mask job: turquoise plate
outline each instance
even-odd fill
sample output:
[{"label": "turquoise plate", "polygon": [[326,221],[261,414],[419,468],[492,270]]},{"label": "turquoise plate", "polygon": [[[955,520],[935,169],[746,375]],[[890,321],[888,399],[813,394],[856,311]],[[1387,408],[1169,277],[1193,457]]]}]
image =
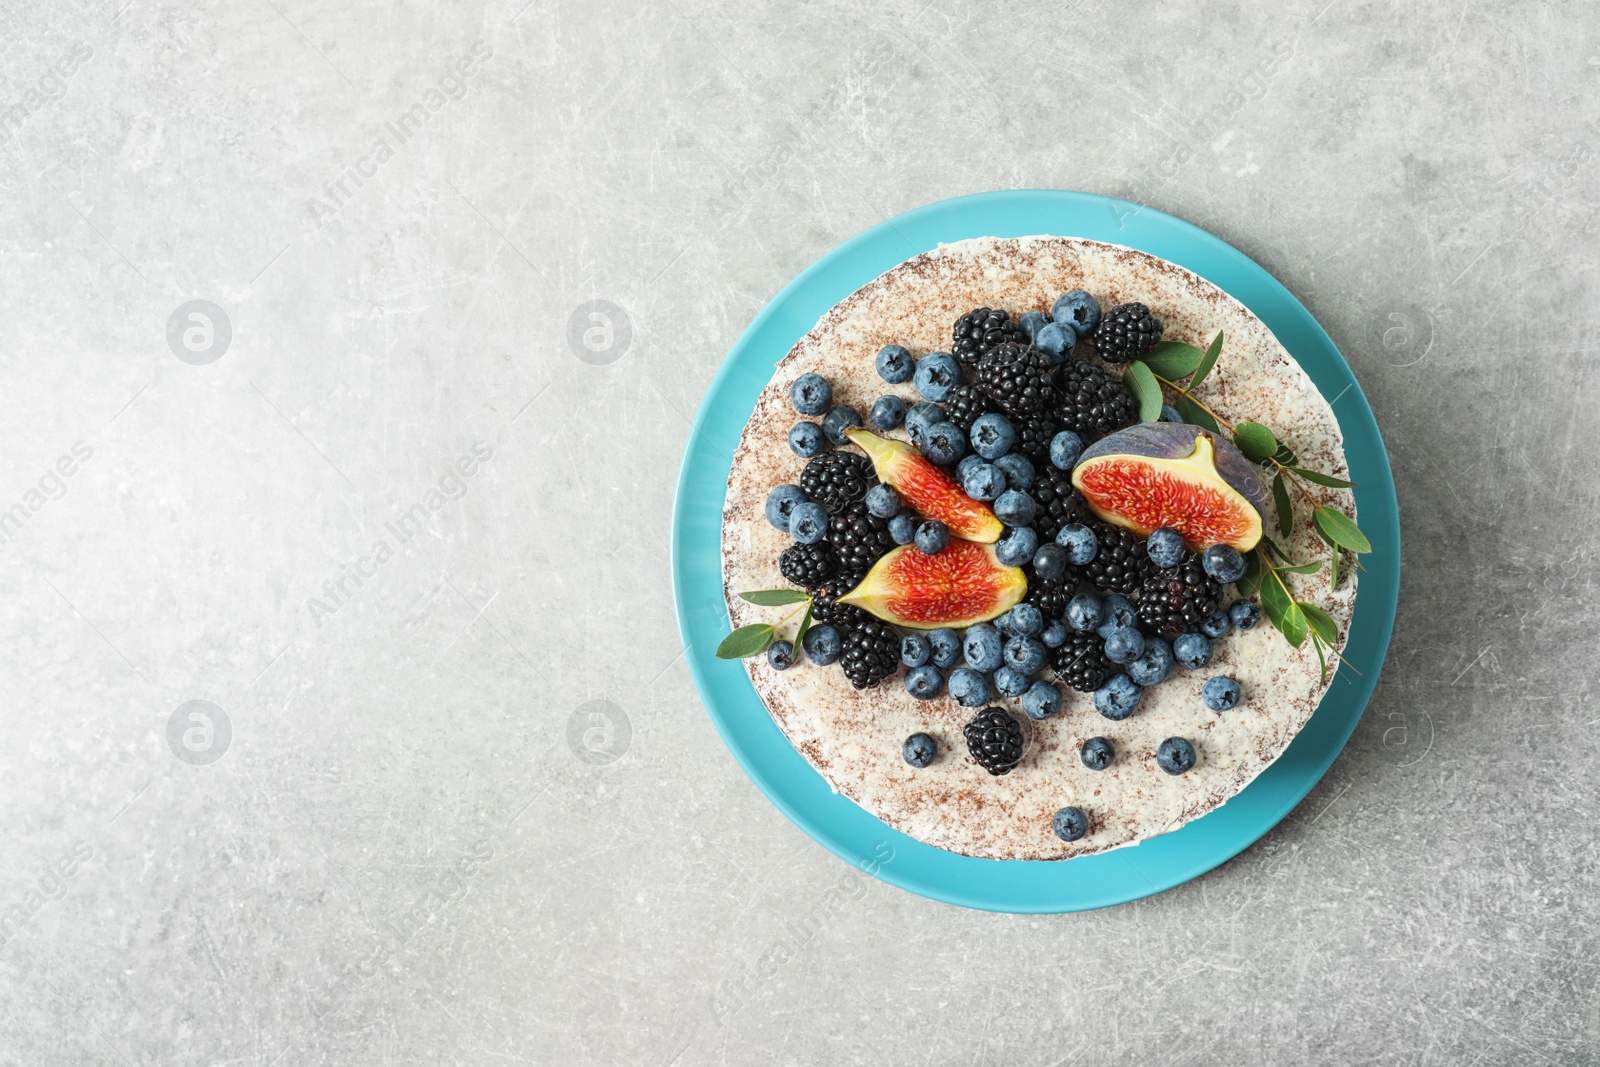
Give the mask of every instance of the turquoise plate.
[{"label": "turquoise plate", "polygon": [[[1170,215],[1120,200],[1078,192],[1027,190],[974,195],[934,203],[884,222],[833,249],[786,286],[745,330],[715,377],[699,410],[680,470],[673,527],[672,561],[677,614],[691,672],[719,733],[748,775],[783,813],[830,852],[892,884],[930,898],[971,908],[1020,913],[1052,913],[1093,909],[1135,900],[1176,886],[1221,864],[1260,838],[1309,793],[1349,738],[1375,686],[1391,633],[1398,595],[1400,550],[1397,501],[1383,441],[1362,391],[1330,338],[1305,308],[1264,269],[1220,239]],[[1033,234],[1071,235],[1130,246],[1182,265],[1224,289],[1261,317],[1329,399],[1343,430],[1362,528],[1375,546],[1363,573],[1346,656],[1355,670],[1341,669],[1313,717],[1283,755],[1234,799],[1194,822],[1139,846],[1062,862],[981,860],[932,848],[894,830],[839,794],[793,749],[759,700],[740,663],[715,659],[713,651],[730,624],[721,593],[720,522],[732,456],[757,397],[779,359],[831,306],[883,272],[937,244],[982,236],[1012,237]]]}]

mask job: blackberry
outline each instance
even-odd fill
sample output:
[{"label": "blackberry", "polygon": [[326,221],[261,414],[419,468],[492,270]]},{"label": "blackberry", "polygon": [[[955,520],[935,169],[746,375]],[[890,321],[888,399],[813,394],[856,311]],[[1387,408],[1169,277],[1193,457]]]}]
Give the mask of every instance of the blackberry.
[{"label": "blackberry", "polygon": [[957,426],[965,433],[969,433],[973,422],[981,415],[993,411],[994,405],[985,394],[973,386],[962,384],[952,388],[943,406],[947,420]]},{"label": "blackberry", "polygon": [[955,323],[953,329],[952,353],[963,367],[972,368],[989,349],[1006,342],[1027,342],[1027,336],[1020,322],[1011,319],[1007,311],[980,307],[960,317]]},{"label": "blackberry", "polygon": [[838,572],[838,558],[830,543],[821,542],[813,544],[795,544],[781,553],[779,559],[780,570],[785,580],[794,585],[808,590],[818,588]]},{"label": "blackberry", "polygon": [[868,489],[878,482],[871,461],[859,453],[840,451],[829,451],[809,461],[801,474],[800,481],[801,487],[812,501],[820,503],[831,511],[836,511],[863,498]]},{"label": "blackberry", "polygon": [[1051,664],[1058,678],[1076,691],[1088,693],[1100,688],[1117,672],[1117,668],[1106,659],[1102,639],[1095,633],[1069,630],[1066,640],[1053,652]]},{"label": "blackberry", "polygon": [[979,712],[962,730],[971,756],[981,767],[993,776],[1004,775],[1016,766],[1022,758],[1025,740],[1021,727],[1016,719],[1000,707],[988,707]]},{"label": "blackberry", "polygon": [[1077,576],[1069,570],[1068,576],[1061,579],[1053,580],[1038,578],[1031,565],[1025,569],[1027,583],[1027,591],[1023,602],[1038,607],[1048,621],[1062,618],[1076,590]]},{"label": "blackberry", "polygon": [[1170,639],[1184,633],[1197,631],[1202,621],[1218,610],[1222,596],[1220,583],[1205,573],[1201,559],[1196,555],[1189,555],[1178,567],[1157,570],[1141,584],[1137,611],[1140,628]]},{"label": "blackberry", "polygon": [[1093,336],[1097,353],[1104,360],[1111,363],[1124,364],[1143,357],[1160,341],[1163,330],[1162,322],[1153,316],[1146,305],[1135,302],[1117,306],[1105,312]]},{"label": "blackberry", "polygon": [[1051,441],[1059,429],[1055,419],[1046,414],[1037,414],[1024,417],[1016,423],[1017,438],[1011,449],[1026,456],[1037,469],[1050,464],[1049,454]]},{"label": "blackberry", "polygon": [[1057,400],[1055,415],[1061,429],[1072,430],[1088,441],[1137,423],[1139,407],[1127,387],[1104,369],[1082,360],[1069,359],[1058,367],[1052,376]]},{"label": "blackberry", "polygon": [[1088,514],[1080,496],[1072,485],[1070,474],[1046,462],[1037,469],[1035,481],[1030,493],[1036,504],[1034,526],[1042,543],[1053,542],[1063,526],[1080,521]]},{"label": "blackberry", "polygon": [[842,669],[855,689],[873,688],[896,672],[900,663],[900,638],[890,627],[876,620],[870,619],[848,632],[844,637],[840,663]]},{"label": "blackberry", "polygon": [[838,558],[838,573],[860,580],[878,559],[896,546],[888,528],[888,521],[871,514],[864,501],[858,501],[845,507],[832,517],[827,537]]},{"label": "blackberry", "polygon": [[1100,590],[1128,595],[1139,589],[1142,583],[1154,570],[1149,561],[1144,538],[1125,528],[1102,522],[1089,523],[1097,538],[1098,546],[1095,558],[1083,568],[1084,577]]},{"label": "blackberry", "polygon": [[1006,415],[1016,418],[1043,412],[1053,401],[1050,370],[1045,356],[1031,345],[1007,341],[988,350],[977,365],[974,374],[974,381]]},{"label": "blackberry", "polygon": [[860,626],[872,618],[865,611],[852,605],[836,603],[837,599],[849,593],[860,580],[855,576],[839,574],[820,587],[810,590],[813,597],[812,615],[814,623],[827,623],[847,632]]}]

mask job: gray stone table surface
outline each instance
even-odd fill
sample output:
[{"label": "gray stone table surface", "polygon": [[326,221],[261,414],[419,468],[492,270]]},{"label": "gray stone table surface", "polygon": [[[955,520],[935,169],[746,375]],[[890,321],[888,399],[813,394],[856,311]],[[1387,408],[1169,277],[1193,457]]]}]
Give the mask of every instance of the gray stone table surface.
[{"label": "gray stone table surface", "polygon": [[[0,1064],[1579,1064],[1600,1061],[1596,860],[1596,385],[1599,12],[1593,5],[1315,0],[1255,4],[659,3],[7,0],[0,8],[0,340],[5,397],[0,466]],[[1253,255],[1317,314],[1357,372],[1391,448],[1406,538],[1399,621],[1378,692],[1343,755],[1297,811],[1239,858],[1175,891],[1096,914],[1016,918],[944,907],[851,872],[766,803],[720,742],[689,678],[671,607],[668,522],[690,418],[732,341],[782,285],[832,246],[893,214],[951,195],[1025,186],[1123,195],[1191,220]],[[823,909],[813,934],[788,925]]]}]

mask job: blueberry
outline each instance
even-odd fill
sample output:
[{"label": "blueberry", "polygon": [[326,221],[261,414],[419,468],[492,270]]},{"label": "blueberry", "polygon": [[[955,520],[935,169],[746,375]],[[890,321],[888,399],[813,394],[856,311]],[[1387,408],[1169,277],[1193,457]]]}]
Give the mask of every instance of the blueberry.
[{"label": "blueberry", "polygon": [[870,410],[871,421],[881,430],[888,431],[901,427],[904,423],[907,411],[906,403],[899,396],[885,395],[877,399]]},{"label": "blueberry", "polygon": [[774,642],[767,648],[767,659],[770,667],[778,672],[786,670],[794,664],[793,647],[790,641],[779,640]]},{"label": "blueberry", "polygon": [[1062,527],[1056,537],[1056,543],[1067,551],[1068,562],[1075,566],[1084,566],[1093,561],[1098,551],[1098,540],[1093,530],[1081,523],[1071,523]]},{"label": "blueberry", "polygon": [[1005,642],[1003,654],[1006,666],[1025,677],[1033,675],[1043,668],[1048,652],[1043,643],[1033,637],[1025,636],[1013,636]]},{"label": "blueberry", "polygon": [[1102,602],[1104,617],[1102,622],[1094,631],[1104,640],[1115,630],[1136,628],[1137,614],[1133,604],[1124,596],[1115,593],[1106,595]]},{"label": "blueberry", "polygon": [[1216,712],[1227,711],[1237,706],[1241,700],[1242,692],[1238,682],[1231,677],[1219,675],[1208,680],[1202,688],[1202,701],[1207,708]]},{"label": "blueberry", "polygon": [[1158,421],[1174,423],[1181,423],[1184,421],[1182,415],[1173,407],[1169,405],[1162,405]]},{"label": "blueberry", "polygon": [[1059,647],[1066,642],[1068,634],[1067,626],[1062,622],[1058,620],[1052,622],[1038,635],[1047,648],[1054,649]]},{"label": "blueberry", "polygon": [[1009,419],[997,412],[988,412],[979,416],[972,422],[969,434],[973,451],[988,460],[996,460],[1010,451],[1016,441],[1016,432]]},{"label": "blueberry", "polygon": [[[1007,481],[1005,475],[993,464],[983,461],[981,457],[969,456],[961,462],[967,468],[963,471],[958,468],[963,489],[970,498],[980,501],[993,501],[1007,489]],[[970,466],[966,466],[968,459],[977,461]]]},{"label": "blueberry", "polygon": [[791,403],[797,413],[804,415],[821,415],[827,412],[832,402],[832,388],[829,382],[819,374],[807,373],[800,376],[791,386],[790,395]]},{"label": "blueberry", "polygon": [[790,532],[792,515],[795,508],[808,502],[809,498],[799,487],[791,484],[777,486],[769,492],[764,505],[765,515],[771,525],[783,532]]},{"label": "blueberry", "polygon": [[1075,467],[1084,448],[1084,442],[1078,434],[1069,430],[1063,430],[1055,435],[1050,442],[1049,455],[1051,463],[1059,469],[1069,471]]},{"label": "blueberry", "polygon": [[1119,673],[1111,678],[1099,689],[1094,692],[1093,699],[1096,710],[1106,718],[1115,721],[1125,720],[1137,710],[1144,691],[1125,674]]},{"label": "blueberry", "polygon": [[898,513],[889,520],[888,529],[891,537],[897,545],[906,545],[912,543],[914,539],[918,519],[916,513],[908,509]]},{"label": "blueberry", "polygon": [[881,483],[872,487],[866,494],[865,501],[869,513],[875,517],[887,519],[893,517],[900,512],[902,505],[898,492],[891,486],[885,483]]},{"label": "blueberry", "polygon": [[1146,547],[1151,562],[1156,566],[1162,568],[1176,567],[1182,562],[1185,551],[1184,538],[1178,530],[1172,527],[1161,527],[1152,532],[1148,537]]},{"label": "blueberry", "polygon": [[806,502],[796,505],[791,516],[789,532],[798,543],[805,544],[814,544],[823,540],[829,528],[829,514],[822,505],[811,502]]},{"label": "blueberry", "polygon": [[1105,620],[1106,611],[1103,602],[1097,597],[1090,594],[1078,594],[1071,599],[1066,610],[1066,621],[1075,631],[1086,632],[1097,629]]},{"label": "blueberry", "polygon": [[1046,355],[1048,364],[1053,367],[1063,362],[1071,355],[1078,337],[1072,328],[1053,322],[1042,327],[1034,341],[1034,346]]},{"label": "blueberry", "polygon": [[947,421],[933,424],[923,431],[923,440],[921,446],[924,457],[936,465],[945,466],[955,464],[966,451],[967,443],[964,435],[958,426]]},{"label": "blueberry", "polygon": [[942,408],[930,402],[921,402],[911,407],[906,414],[904,425],[908,435],[913,443],[920,446],[922,433],[930,426],[938,422],[946,421],[946,416]]},{"label": "blueberry", "polygon": [[929,766],[937,756],[937,744],[931,736],[925,733],[919,732],[909,736],[903,744],[903,757],[908,765],[920,769]]},{"label": "blueberry", "polygon": [[1002,666],[993,672],[992,679],[996,691],[1000,696],[1009,697],[1019,697],[1027,690],[1031,680],[1025,675],[1007,666]]},{"label": "blueberry", "polygon": [[1039,547],[1033,559],[1033,564],[1036,575],[1040,578],[1049,581],[1057,580],[1066,574],[1068,566],[1068,551],[1055,543],[1047,543]]},{"label": "blueberry", "polygon": [[993,507],[994,514],[1005,524],[1015,526],[1026,526],[1031,524],[1035,518],[1036,506],[1032,497],[1022,490],[1009,489],[997,498]]},{"label": "blueberry", "polygon": [[1042,312],[1035,310],[1024,313],[1019,320],[1021,326],[1030,343],[1034,341],[1041,329],[1052,321],[1048,315]]},{"label": "blueberry", "polygon": [[1089,829],[1089,821],[1087,816],[1080,808],[1068,806],[1057,811],[1053,817],[1052,828],[1057,837],[1066,842],[1076,841],[1085,836]]},{"label": "blueberry", "polygon": [[839,405],[829,410],[822,423],[823,432],[831,443],[842,446],[850,442],[844,432],[849,428],[862,426],[862,419],[855,408],[847,405]]},{"label": "blueberry", "polygon": [[989,623],[980,623],[966,629],[963,640],[963,652],[968,665],[977,671],[990,672],[999,668],[1003,662],[1003,650],[1002,639],[997,627]]},{"label": "blueberry", "polygon": [[1090,294],[1083,290],[1073,290],[1059,296],[1052,307],[1051,315],[1055,322],[1069,326],[1082,338],[1094,332],[1101,318],[1101,309],[1099,304]]},{"label": "blueberry", "polygon": [[904,383],[913,376],[914,362],[909,350],[897,344],[888,344],[881,348],[876,358],[877,371],[883,380],[892,384]]},{"label": "blueberry", "polygon": [[1170,675],[1174,665],[1174,654],[1171,646],[1163,638],[1151,636],[1146,639],[1144,652],[1126,665],[1126,671],[1131,681],[1143,687],[1157,686]]},{"label": "blueberry", "polygon": [[1198,670],[1208,665],[1211,658],[1211,644],[1208,638],[1198,633],[1185,633],[1178,636],[1173,643],[1173,652],[1176,662],[1187,670]]},{"label": "blueberry", "polygon": [[1026,456],[1017,452],[1010,452],[995,461],[996,468],[1005,475],[1009,487],[1026,491],[1031,488],[1035,475],[1034,466]]},{"label": "blueberry", "polygon": [[1009,527],[1001,540],[996,544],[996,557],[1003,565],[1018,567],[1025,565],[1031,561],[1035,553],[1038,540],[1037,535],[1031,526]]},{"label": "blueberry", "polygon": [[1002,616],[998,623],[1001,631],[1012,636],[1032,637],[1040,633],[1044,627],[1044,619],[1042,611],[1034,604],[1018,604]]},{"label": "blueberry", "polygon": [[1021,702],[1022,709],[1031,719],[1040,720],[1050,718],[1059,712],[1062,701],[1062,693],[1059,687],[1051,682],[1041,681],[1034,681],[1022,695]]},{"label": "blueberry", "polygon": [[821,453],[825,447],[825,437],[821,428],[817,423],[808,421],[799,421],[791,429],[788,435],[788,444],[795,455],[803,459],[809,459]]},{"label": "blueberry", "polygon": [[1171,775],[1182,775],[1194,766],[1197,758],[1195,750],[1191,743],[1184,738],[1172,737],[1161,742],[1157,750],[1157,762],[1163,771]]},{"label": "blueberry", "polygon": [[902,637],[900,647],[900,655],[902,664],[909,668],[919,667],[927,663],[931,655],[931,647],[926,637],[921,634],[913,633]]},{"label": "blueberry", "polygon": [[1113,663],[1120,665],[1129,664],[1144,653],[1147,643],[1144,635],[1136,629],[1130,628],[1113,629],[1105,639],[1105,657]]},{"label": "blueberry", "polygon": [[824,666],[831,664],[839,658],[842,648],[842,635],[836,627],[830,624],[819,624],[808,628],[802,643],[805,654],[815,665]]},{"label": "blueberry", "polygon": [[928,664],[907,670],[904,679],[905,689],[913,698],[924,701],[934,699],[943,693],[945,681],[944,677],[938,669]]},{"label": "blueberry", "polygon": [[961,640],[953,630],[946,628],[931,631],[927,634],[932,650],[932,661],[935,666],[946,669],[954,666],[960,660],[962,648]]},{"label": "blueberry", "polygon": [[948,682],[948,690],[950,695],[960,706],[970,708],[981,707],[989,703],[991,692],[988,680],[981,672],[971,667],[958,667],[951,672]]},{"label": "blueberry", "polygon": [[1201,633],[1210,638],[1217,639],[1223,637],[1228,631],[1231,625],[1229,613],[1225,610],[1219,609],[1201,622],[1199,629]]},{"label": "blueberry", "polygon": [[1228,607],[1228,615],[1233,627],[1241,631],[1247,631],[1254,628],[1261,616],[1261,607],[1253,601],[1241,599],[1234,602]]},{"label": "blueberry", "polygon": [[1080,758],[1086,768],[1096,771],[1104,770],[1111,765],[1114,760],[1115,752],[1112,744],[1107,738],[1096,736],[1086,740],[1080,747]]},{"label": "blueberry", "polygon": [[950,539],[950,533],[945,523],[937,520],[927,520],[917,526],[914,541],[917,549],[926,555],[936,555],[948,546]]},{"label": "blueberry", "polygon": [[932,352],[917,361],[913,377],[913,386],[926,400],[936,402],[945,400],[953,387],[962,381],[962,371],[954,356],[947,352]]},{"label": "blueberry", "polygon": [[1218,581],[1226,584],[1236,582],[1245,575],[1246,563],[1242,555],[1232,546],[1219,544],[1208,547],[1202,555],[1202,566],[1205,572]]}]

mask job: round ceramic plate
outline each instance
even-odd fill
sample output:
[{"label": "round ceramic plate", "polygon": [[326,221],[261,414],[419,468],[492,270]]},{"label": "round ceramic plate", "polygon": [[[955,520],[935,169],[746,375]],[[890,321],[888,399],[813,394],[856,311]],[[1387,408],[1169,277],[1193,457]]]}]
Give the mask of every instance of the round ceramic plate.
[{"label": "round ceramic plate", "polygon": [[[1256,841],[1308,794],[1348,739],[1377,681],[1392,628],[1399,586],[1398,510],[1385,448],[1367,402],[1336,347],[1308,311],[1261,267],[1221,240],[1179,219],[1132,203],[1086,193],[1034,190],[982,194],[938,202],[888,220],[830,251],[782,290],[746,329],[712,382],[699,410],[680,470],[673,527],[672,563],[677,613],[692,676],[724,741],[752,780],[783,813],[828,850],[891,884],[940,901],[987,910],[1037,914],[1086,910],[1134,900],[1176,886],[1219,865]],[[731,460],[746,422],[777,361],[837,302],[890,268],[941,243],[983,236],[1014,237],[1034,234],[1076,236],[1130,246],[1181,265],[1230,293],[1266,323],[1330,402],[1341,426],[1362,528],[1371,541],[1345,656],[1353,670],[1341,669],[1309,722],[1278,760],[1228,803],[1175,831],[1134,846],[1058,863],[974,859],[927,846],[892,829],[839,794],[792,748],[759,699],[740,663],[715,659],[714,649],[730,627],[721,589],[720,525]]]}]

